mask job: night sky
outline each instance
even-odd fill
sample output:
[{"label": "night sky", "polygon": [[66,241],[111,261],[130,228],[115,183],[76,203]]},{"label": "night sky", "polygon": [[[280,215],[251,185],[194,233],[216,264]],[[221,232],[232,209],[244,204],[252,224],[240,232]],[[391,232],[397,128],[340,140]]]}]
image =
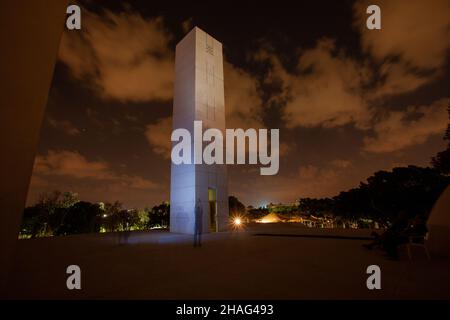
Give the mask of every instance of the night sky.
[{"label": "night sky", "polygon": [[[82,1],[82,31],[64,31],[44,120],[27,203],[32,204],[41,192],[55,190],[77,192],[81,199],[89,201],[120,201],[127,207],[151,206],[169,199],[170,165],[170,143],[175,46],[193,26],[198,26],[223,44],[227,128],[280,128],[280,172],[275,176],[259,176],[260,165],[228,165],[230,195],[236,195],[244,204],[257,206],[272,202],[294,202],[297,198],[331,196],[358,185],[374,172],[411,164],[427,167],[432,156],[445,148],[443,136],[448,120],[446,108],[450,101],[450,0],[420,1],[405,1],[320,1],[283,3],[279,0],[270,4],[257,1],[184,1],[179,3],[167,1]],[[382,30],[366,30],[367,4],[377,4],[381,7]]]}]

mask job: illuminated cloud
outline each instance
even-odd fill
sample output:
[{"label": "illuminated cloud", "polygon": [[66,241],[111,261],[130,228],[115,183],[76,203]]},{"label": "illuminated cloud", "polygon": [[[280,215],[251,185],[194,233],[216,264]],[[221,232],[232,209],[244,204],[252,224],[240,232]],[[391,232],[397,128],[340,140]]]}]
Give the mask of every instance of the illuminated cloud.
[{"label": "illuminated cloud", "polygon": [[365,10],[370,3],[364,0],[356,2],[354,8],[355,21],[354,25],[360,33],[363,51],[369,54],[380,66],[378,71],[380,78],[374,90],[370,93],[372,98],[377,98],[410,92],[431,81],[435,80],[441,75],[450,45],[450,2],[446,0],[423,1],[419,0],[378,1],[382,14],[382,29],[378,31],[368,30],[365,25],[367,15]]},{"label": "illuminated cloud", "polygon": [[262,113],[262,101],[257,88],[258,83],[257,79],[245,71],[240,69],[225,61],[224,64],[224,76],[225,96],[226,124],[227,128],[262,128],[263,126],[261,117]]},{"label": "illuminated cloud", "polygon": [[[173,95],[174,67],[174,55],[168,44],[173,35],[164,30],[161,18],[146,20],[136,13],[128,12],[117,14],[107,11],[100,15],[96,14],[86,11],[83,24],[84,28],[82,33],[65,32],[62,39],[58,58],[67,65],[75,78],[85,81],[102,97],[126,101],[172,100]],[[230,125],[240,127],[260,127],[260,117],[261,100],[257,90],[257,80],[244,71],[225,61],[224,70],[227,120]],[[191,25],[191,20],[186,20],[183,24],[183,28],[189,29]]]},{"label": "illuminated cloud", "polygon": [[171,139],[170,141],[172,130],[172,117],[168,117],[164,118],[160,118],[156,123],[152,124],[146,126],[145,134],[146,138],[152,149],[155,153],[162,156],[167,159],[171,158],[170,157],[171,149]]},{"label": "illuminated cloud", "polygon": [[[300,166],[298,169],[298,178],[302,186],[309,188],[307,194],[320,194],[324,195],[328,193],[341,183],[351,163],[349,160],[339,159],[335,159],[319,167],[314,165],[310,165]],[[301,192],[305,193],[305,189]]]},{"label": "illuminated cloud", "polygon": [[354,6],[355,20],[355,25],[360,32],[363,49],[378,61],[382,63],[385,59],[396,57],[409,66],[425,69],[435,69],[440,67],[444,64],[450,44],[450,2],[446,0],[433,0],[429,1],[415,0],[398,0],[394,1],[380,0],[375,3],[381,8],[382,29],[378,31],[367,30],[365,22],[367,18],[366,9],[372,1],[358,1]]},{"label": "illuminated cloud", "polygon": [[61,151],[54,151],[50,150],[46,155],[38,155],[35,160],[33,174],[40,178],[51,176],[60,176],[78,179],[88,179],[105,183],[115,184],[124,188],[143,189],[154,189],[157,185],[153,182],[138,176],[119,174],[115,173],[107,162],[101,161],[90,161],[83,156],[79,152],[65,150]]},{"label": "illuminated cloud", "polygon": [[168,100],[172,99],[173,81],[173,53],[168,46],[171,36],[164,30],[161,18],[145,19],[137,13],[131,12],[114,13],[106,10],[101,14],[97,14],[83,10],[83,32],[64,32],[60,45],[59,59],[67,65],[72,75],[77,79],[81,80],[103,98],[124,101],[138,102],[156,100]]},{"label": "illuminated cloud", "polygon": [[337,50],[333,41],[329,39],[321,39],[313,49],[305,50],[298,58],[297,68],[292,72],[288,72],[281,63],[277,56],[263,51],[257,55],[257,59],[270,61],[272,68],[269,79],[280,79],[284,85],[284,90],[282,94],[288,97],[284,112],[284,117],[287,126],[291,128],[299,126],[306,127],[322,126],[333,127],[353,122],[360,127],[366,127],[368,120],[367,107],[362,95],[362,87],[368,76],[366,68]]},{"label": "illuminated cloud", "polygon": [[350,166],[351,165],[351,161],[350,160],[340,159],[336,159],[331,161],[331,165],[332,165],[338,168],[346,168]]},{"label": "illuminated cloud", "polygon": [[392,111],[383,119],[374,126],[375,137],[366,137],[364,141],[364,150],[369,152],[380,153],[396,151],[417,144],[423,143],[432,135],[443,134],[448,123],[447,111],[447,107],[450,103],[450,99],[446,98],[435,102],[430,105],[414,107],[410,107],[405,111],[401,112],[397,111]]}]

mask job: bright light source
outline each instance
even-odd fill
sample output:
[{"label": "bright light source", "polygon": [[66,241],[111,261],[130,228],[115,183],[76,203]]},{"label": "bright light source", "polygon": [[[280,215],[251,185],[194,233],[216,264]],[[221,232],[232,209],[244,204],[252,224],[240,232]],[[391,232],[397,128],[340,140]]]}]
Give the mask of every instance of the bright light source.
[{"label": "bright light source", "polygon": [[245,227],[245,221],[242,216],[236,215],[235,215],[231,217],[230,216],[229,225],[232,229],[237,230],[244,229]]},{"label": "bright light source", "polygon": [[106,218],[107,216],[107,214],[103,214],[103,218]]}]

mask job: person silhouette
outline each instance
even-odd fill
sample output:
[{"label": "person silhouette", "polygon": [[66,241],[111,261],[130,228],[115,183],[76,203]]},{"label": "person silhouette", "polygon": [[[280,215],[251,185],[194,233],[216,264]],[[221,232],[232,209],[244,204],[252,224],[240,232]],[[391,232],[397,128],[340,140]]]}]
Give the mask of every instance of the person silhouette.
[{"label": "person silhouette", "polygon": [[200,247],[201,245],[201,237],[203,224],[202,221],[203,217],[203,213],[201,201],[199,198],[196,203],[195,210],[195,216],[194,237],[194,247]]}]

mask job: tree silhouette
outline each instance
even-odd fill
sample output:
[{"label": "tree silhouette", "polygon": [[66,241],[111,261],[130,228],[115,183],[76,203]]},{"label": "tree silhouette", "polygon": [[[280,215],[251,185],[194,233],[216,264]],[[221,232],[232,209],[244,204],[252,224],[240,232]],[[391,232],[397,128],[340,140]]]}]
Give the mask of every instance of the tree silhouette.
[{"label": "tree silhouette", "polygon": [[245,206],[239,201],[237,197],[233,196],[229,196],[228,200],[229,206],[229,214],[230,216],[239,215],[244,215],[246,212]]},{"label": "tree silhouette", "polygon": [[80,201],[67,208],[60,208],[66,211],[63,218],[60,226],[54,231],[55,235],[81,234],[84,233],[99,232],[100,228],[100,219],[102,211],[99,205],[83,201]]},{"label": "tree silhouette", "polygon": [[170,206],[168,202],[164,202],[157,206],[154,206],[149,213],[149,221],[148,223],[149,227],[168,227],[170,222]]},{"label": "tree silhouette", "polygon": [[377,171],[358,187],[340,193],[331,199],[318,199],[304,198],[299,201],[300,210],[306,214],[317,214],[330,212],[337,216],[345,219],[356,220],[362,218],[367,218],[383,223],[395,220],[400,212],[404,212],[411,218],[417,215],[427,216],[438,198],[450,181],[450,177],[443,175],[435,169],[414,166],[395,168],[391,171]]},{"label": "tree silhouette", "polygon": [[[447,142],[447,146],[446,150],[439,152],[436,156],[432,158],[431,162],[433,167],[440,172],[444,174],[450,174],[450,120],[447,128],[443,139]],[[450,103],[447,109],[448,113],[450,119]]]}]

